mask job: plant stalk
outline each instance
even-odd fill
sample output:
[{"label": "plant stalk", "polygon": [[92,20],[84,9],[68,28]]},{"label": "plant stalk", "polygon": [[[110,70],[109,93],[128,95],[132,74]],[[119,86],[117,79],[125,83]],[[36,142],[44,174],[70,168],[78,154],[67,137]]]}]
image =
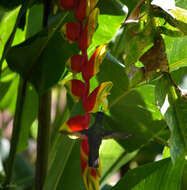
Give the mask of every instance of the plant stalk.
[{"label": "plant stalk", "polygon": [[49,156],[50,136],[50,124],[51,118],[50,120],[51,104],[51,90],[50,90],[47,92],[39,98],[39,104],[38,123],[38,128],[37,147],[37,153],[36,172],[36,177],[35,181],[36,185],[36,190],[42,190],[43,185],[48,172],[48,162]]},{"label": "plant stalk", "polygon": [[3,185],[3,189],[8,189],[12,186],[10,185],[12,176],[14,163],[17,149],[17,146],[19,141],[19,137],[21,126],[21,120],[23,112],[23,110],[25,99],[26,89],[27,85],[27,81],[22,79],[20,76],[20,78],[18,92],[16,107],[16,108],[13,125],[13,129],[12,136],[10,144],[10,151],[8,159],[6,166],[6,177],[5,181]]},{"label": "plant stalk", "polygon": [[[43,95],[39,97],[39,101],[38,120],[38,128],[37,147],[37,153],[36,168],[35,185],[35,189],[38,190],[42,190],[48,171],[49,150],[50,144],[50,134],[51,116],[51,90],[46,91]],[[48,17],[50,12],[50,8],[51,0],[45,0],[43,1],[44,5],[43,22],[43,28],[46,28],[48,24]]]}]

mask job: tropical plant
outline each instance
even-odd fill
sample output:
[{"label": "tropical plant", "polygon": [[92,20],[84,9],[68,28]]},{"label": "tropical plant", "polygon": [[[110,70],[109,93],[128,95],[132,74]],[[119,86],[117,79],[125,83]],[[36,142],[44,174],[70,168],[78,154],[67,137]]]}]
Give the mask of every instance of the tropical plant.
[{"label": "tropical plant", "polygon": [[0,153],[0,189],[69,190],[67,189],[86,190],[183,190],[187,190],[187,116],[187,98],[185,90],[187,86],[187,1],[181,0],[81,0],[0,0],[0,122],[1,126]]}]

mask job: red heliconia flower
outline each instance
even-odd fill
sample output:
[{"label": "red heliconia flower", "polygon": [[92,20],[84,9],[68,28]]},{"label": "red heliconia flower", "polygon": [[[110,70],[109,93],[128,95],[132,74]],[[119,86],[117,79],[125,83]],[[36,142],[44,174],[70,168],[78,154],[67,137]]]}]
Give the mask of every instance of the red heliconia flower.
[{"label": "red heliconia flower", "polygon": [[59,2],[62,8],[66,10],[70,10],[74,9],[74,8],[76,4],[76,1],[78,0],[59,0]]},{"label": "red heliconia flower", "polygon": [[75,14],[76,18],[78,21],[82,21],[87,18],[88,14],[87,16],[87,10],[86,12],[88,4],[86,3],[88,3],[87,0],[79,0],[79,2],[76,7],[75,10]]},{"label": "red heliconia flower", "polygon": [[84,67],[82,69],[82,75],[84,80],[86,81],[88,80],[99,72],[99,67],[103,60],[106,54],[106,45],[102,45],[98,47],[92,55],[89,61],[90,62],[85,63]]},{"label": "red heliconia flower", "polygon": [[110,82],[104,82],[102,83],[95,89],[94,90],[88,97],[84,98],[83,99],[83,106],[86,112],[90,112],[94,113],[98,111],[100,106],[103,104],[104,110],[106,110],[108,105],[107,96],[108,94],[109,96],[109,91],[110,91],[113,85],[112,82],[108,81]]},{"label": "red heliconia flower", "polygon": [[67,63],[66,61],[66,66],[67,66],[69,70],[75,74],[81,72],[82,64],[84,63],[82,63],[84,58],[83,56],[79,54],[76,54],[74,55],[68,59]]},{"label": "red heliconia flower", "polygon": [[100,163],[98,168],[90,168],[88,165],[88,156],[89,152],[88,139],[82,139],[81,142],[80,154],[81,166],[83,178],[85,185],[88,190],[99,190],[99,179],[101,172],[101,167]]},{"label": "red heliconia flower", "polygon": [[75,74],[81,72],[83,67],[87,64],[88,60],[88,59],[87,55],[84,55],[76,54],[74,55],[68,59],[67,63],[66,61],[66,66],[67,66],[69,70]]},{"label": "red heliconia flower", "polygon": [[66,24],[62,26],[62,30],[64,33],[65,38],[71,43],[77,41],[79,37],[80,33],[80,25],[79,23],[70,22],[66,23]]},{"label": "red heliconia flower", "polygon": [[89,16],[87,21],[86,24],[81,32],[81,34],[78,42],[79,44],[79,48],[82,52],[83,51],[87,50],[92,41],[92,38],[97,26],[97,25],[99,10],[98,8],[95,8],[91,13]]},{"label": "red heliconia flower", "polygon": [[86,26],[81,33],[81,35],[78,41],[79,48],[82,52],[87,50],[89,46],[88,41],[88,31]]},{"label": "red heliconia flower", "polygon": [[95,7],[98,1],[99,0],[59,0],[61,5],[63,9],[68,10],[74,10],[75,17],[78,23],[70,22],[65,24],[62,28],[65,38],[71,42],[77,42],[80,50],[82,54],[77,54],[68,59],[66,64],[70,71],[74,74],[81,72],[83,81],[75,79],[69,81],[65,84],[68,88],[70,93],[76,101],[81,100],[85,115],[74,116],[69,119],[61,126],[59,131],[63,133],[63,132],[71,136],[81,137],[80,157],[82,173],[85,185],[87,190],[99,190],[99,179],[101,171],[101,166],[99,161],[99,167],[95,168],[89,167],[88,160],[89,154],[89,150],[88,139],[82,130],[88,129],[90,122],[90,113],[94,113],[100,110],[100,106],[104,107],[103,111],[106,111],[108,103],[107,98],[108,93],[112,87],[112,82],[104,82],[102,83],[90,93],[90,79],[99,72],[99,68],[105,56],[106,52],[106,45],[102,45],[97,48],[89,60],[88,61],[87,48],[91,45],[92,41],[93,35],[96,29],[98,20],[99,9]]},{"label": "red heliconia flower", "polygon": [[98,1],[99,0],[79,0],[79,1],[75,9],[75,14],[76,18],[78,21],[82,21],[86,19],[89,15],[96,5]]},{"label": "red heliconia flower", "polygon": [[68,87],[69,91],[70,95],[71,94],[75,101],[77,101],[84,95],[85,91],[85,85],[82,81],[75,79],[71,80],[69,80],[65,85]]},{"label": "red heliconia flower", "polygon": [[67,133],[75,132],[87,129],[90,121],[90,115],[88,114],[84,115],[80,115],[72,117],[61,126],[59,130],[61,132],[69,132]]}]

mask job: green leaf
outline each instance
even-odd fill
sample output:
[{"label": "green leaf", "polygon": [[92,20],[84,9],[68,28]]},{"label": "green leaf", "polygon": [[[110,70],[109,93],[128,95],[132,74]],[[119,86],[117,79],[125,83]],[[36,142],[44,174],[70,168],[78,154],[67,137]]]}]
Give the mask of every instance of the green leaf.
[{"label": "green leaf", "polygon": [[186,100],[185,100],[181,98],[177,99],[174,106],[175,106],[174,108],[176,120],[179,120],[177,121],[178,127],[182,136],[181,139],[181,143],[184,143],[185,149],[186,154],[187,152],[187,120],[186,116],[187,112],[187,104]]},{"label": "green leaf", "polygon": [[11,186],[14,187],[18,189],[18,186],[20,189],[20,187],[24,188],[31,187],[34,182],[34,169],[30,164],[24,157],[23,155],[19,154],[16,156],[14,168],[13,183],[16,184]]},{"label": "green leaf", "polygon": [[64,20],[65,16],[62,17],[57,26],[53,30],[48,32],[44,31],[36,35],[19,45],[12,47],[8,53],[7,60],[10,68],[15,71],[21,74],[23,78],[30,80],[37,90],[39,94],[43,94],[46,90],[58,82],[64,70],[66,61],[69,57],[77,52],[77,49],[75,45],[71,45],[66,41],[63,38],[60,33],[61,32],[56,31],[61,24]]},{"label": "green leaf", "polygon": [[57,187],[57,190],[61,190],[74,189],[76,186],[76,190],[86,190],[83,180],[81,169],[80,154],[80,141],[76,141],[71,153],[70,157],[69,158],[63,173],[60,180],[59,179],[59,183]]},{"label": "green leaf", "polygon": [[104,190],[109,190],[113,187],[111,186],[107,184],[108,185],[106,185],[101,189]]},{"label": "green leaf", "polygon": [[42,27],[43,15],[43,5],[41,4],[37,5],[35,5],[31,7],[28,11],[27,31],[26,36],[28,38],[36,34],[40,31],[41,31]]},{"label": "green leaf", "polygon": [[0,9],[6,10],[10,10],[13,9],[23,3],[24,0],[12,0],[14,1],[8,0],[1,0],[0,5]]},{"label": "green leaf", "polygon": [[164,129],[165,123],[161,114],[155,104],[154,95],[154,86],[150,85],[145,85],[134,89],[130,89],[126,91],[116,99],[110,104],[110,116],[107,117],[105,121],[105,128],[123,132],[127,134],[127,132],[133,135],[127,139],[118,141],[125,147],[125,149],[129,152],[137,149],[141,146],[146,143],[155,136],[160,130]]},{"label": "green leaf", "polygon": [[28,8],[33,2],[33,0],[29,0],[27,1],[23,1],[23,3],[19,10],[19,13],[18,14],[13,28],[4,46],[3,52],[0,60],[0,70],[1,72],[3,62],[6,57],[8,52],[11,47],[12,44],[15,39],[15,35],[17,31],[17,29],[20,25],[22,18],[26,16],[26,13]]},{"label": "green leaf", "polygon": [[184,166],[184,160],[181,160],[181,162],[177,162],[174,166],[172,163],[170,159],[165,159],[160,161],[144,165],[137,168],[129,171],[119,182],[117,185],[112,188],[112,190],[120,190],[125,188],[127,190],[156,190],[160,189],[165,190],[171,189],[169,190],[180,190],[181,183],[181,179]]},{"label": "green leaf", "polygon": [[100,13],[106,15],[124,15],[125,13],[122,8],[123,8],[123,5],[117,0],[99,0],[97,7],[100,9]]},{"label": "green leaf", "polygon": [[166,97],[167,93],[168,95],[170,84],[171,86],[170,80],[169,82],[168,77],[164,76],[162,76],[157,83],[155,87],[155,99],[156,103],[160,108],[161,109],[165,101]]},{"label": "green leaf", "polygon": [[119,56],[120,56],[120,60],[123,60],[128,69],[131,63],[132,64],[136,63],[141,56],[152,46],[154,37],[152,33],[151,27],[148,24],[146,25],[142,28],[140,23],[128,23],[124,25],[124,27],[123,31],[120,35],[118,41],[112,50],[119,60]]},{"label": "green leaf", "polygon": [[[174,87],[172,87],[170,80],[165,74],[158,82],[156,88],[155,87],[156,100],[158,103],[159,107],[165,106],[164,111],[165,119],[169,128],[171,132],[170,143],[170,150],[172,161],[175,161],[182,156],[184,156],[186,151],[187,151],[187,142],[186,138],[187,134],[186,132],[187,126],[187,121],[185,117],[187,113],[187,103],[183,99],[179,97],[180,98],[177,97],[175,92]],[[165,102],[167,102],[167,108],[165,103],[165,105],[164,104]]]},{"label": "green leaf", "polygon": [[102,169],[102,175],[100,181],[102,187],[103,184],[108,178],[116,172],[124,165],[132,159],[137,155],[137,151],[135,151],[131,153],[127,153],[122,146],[120,146],[117,142],[112,139],[108,140],[104,140],[100,148],[100,158]]},{"label": "green leaf", "polygon": [[[102,44],[109,43],[115,35],[126,17],[127,13],[122,9],[123,7],[121,3],[120,3],[116,0],[100,0],[98,3],[97,7],[100,9],[100,13],[98,17],[98,27],[95,32],[93,37],[91,46],[89,47],[88,52],[90,54],[94,51],[96,47]],[[107,3],[107,7],[106,5]]]},{"label": "green leaf", "polygon": [[[14,114],[16,101],[18,88],[19,79],[18,75],[14,74],[12,79],[8,81],[2,82],[0,82],[0,97],[1,101],[0,102],[0,109],[7,109],[13,114]],[[14,97],[13,95],[14,93]]]},{"label": "green leaf", "polygon": [[[14,8],[19,6],[23,4],[24,4],[25,0],[1,0],[0,5],[0,10],[4,10],[5,11],[14,9]],[[41,0],[32,0],[31,3],[37,3],[41,2]]]},{"label": "green leaf", "polygon": [[106,81],[111,81],[113,82],[113,86],[110,92],[112,93],[108,96],[109,102],[109,104],[114,100],[120,96],[123,92],[127,90],[129,86],[129,80],[127,75],[126,75],[124,67],[112,61],[106,57],[104,61],[103,62],[100,67],[100,71],[97,76],[99,83]]},{"label": "green leaf", "polygon": [[181,8],[175,7],[175,9],[169,11],[174,15],[174,17],[177,21],[176,27],[177,27],[183,32],[185,33],[183,34],[187,34],[187,10]]},{"label": "green leaf", "polygon": [[166,46],[166,51],[168,59],[170,70],[171,71],[173,71],[179,69],[179,68],[187,66],[187,53],[186,55],[187,49],[187,45],[186,47],[187,41],[187,36],[186,36],[182,38],[174,38],[166,36],[164,36],[164,38]]},{"label": "green leaf", "polygon": [[32,124],[37,117],[38,113],[38,96],[36,92],[31,85],[27,85],[27,91],[26,89],[25,99],[24,103],[22,116],[21,121],[21,127],[19,137],[19,141],[17,149],[17,152],[20,152],[27,148],[28,144],[28,143],[30,128]]},{"label": "green leaf", "polygon": [[185,160],[185,163],[183,173],[182,179],[181,190],[186,190],[187,186],[187,180],[186,182],[187,176],[187,160]]},{"label": "green leaf", "polygon": [[54,190],[56,189],[59,182],[59,180],[60,180],[65,168],[70,155],[75,142],[67,137],[68,136],[62,136],[60,133],[57,137],[56,142],[53,147],[50,156],[50,164],[49,173],[45,181],[44,188],[42,189],[47,190]]},{"label": "green leaf", "polygon": [[[78,153],[77,152],[75,148],[74,150],[74,144],[77,148],[77,141],[73,140],[66,136],[59,133],[60,132],[55,131],[53,138],[52,144],[52,148],[50,154],[50,165],[49,174],[47,178],[44,186],[44,190],[53,190],[57,189],[58,185],[62,179],[60,178],[64,178],[64,171],[69,163],[69,159],[74,159],[75,154],[77,155]],[[64,114],[63,116],[63,120],[65,123],[67,118],[68,120],[68,114],[70,117],[72,116],[80,114],[82,110],[82,105],[79,101],[76,105],[71,102],[72,103],[68,104],[66,109],[72,108],[70,113]],[[79,161],[77,166],[80,167],[80,152],[79,152],[78,161]],[[72,177],[70,183],[66,185],[72,185]],[[80,177],[80,170],[75,170],[79,172],[78,174]],[[75,150],[76,152],[76,153],[74,154]],[[73,170],[75,169],[71,167]],[[70,177],[69,174],[68,177]],[[76,163],[77,165],[77,160]],[[71,161],[70,164],[71,166]]]},{"label": "green leaf", "polygon": [[103,141],[101,146],[100,149],[100,155],[102,166],[102,176],[104,176],[110,168],[117,160],[122,154],[124,154],[125,151],[124,148],[120,146],[117,142],[112,139],[108,140],[105,140]]},{"label": "green leaf", "polygon": [[95,46],[95,47],[102,44],[107,43],[113,38],[117,31],[120,27],[126,16],[125,13],[123,16],[109,15],[104,15],[100,14],[98,18],[98,27],[95,33],[94,33],[92,45],[92,46],[90,47]]},{"label": "green leaf", "polygon": [[187,33],[187,15],[186,17],[187,10],[181,8],[175,7],[174,8],[168,11],[166,9],[160,10],[162,9],[156,9],[154,10],[154,14],[156,17],[160,17],[165,19],[166,21],[167,22],[172,26],[177,28],[182,31],[185,36]]},{"label": "green leaf", "polygon": [[176,5],[182,8],[187,9],[187,5],[186,0],[176,0]]},{"label": "green leaf", "polygon": [[167,147],[165,146],[163,151],[162,158],[163,159],[171,157],[170,156],[170,151],[169,147]]},{"label": "green leaf", "polygon": [[45,33],[41,33],[43,34],[38,34],[35,36],[18,45],[11,48],[8,53],[7,58],[7,62],[9,66],[12,70],[17,72],[21,74],[25,79],[27,75],[29,70],[34,62],[40,55],[45,42],[46,40],[47,42],[47,34]]},{"label": "green leaf", "polygon": [[133,75],[131,80],[130,81],[130,88],[134,88],[139,86],[140,85],[145,83],[145,77],[144,70],[142,69],[138,69]]},{"label": "green leaf", "polygon": [[0,24],[1,26],[5,26],[6,24],[6,27],[2,27],[0,29],[0,42],[1,40],[0,47],[0,58],[1,58],[4,47],[4,46],[10,35],[16,21],[17,13],[18,15],[19,8],[15,8],[17,9],[4,13],[2,18],[0,22]]},{"label": "green leaf", "polygon": [[132,13],[131,12],[136,6],[138,2],[138,0],[133,0],[129,1],[125,0],[119,0],[128,7],[128,14]]}]

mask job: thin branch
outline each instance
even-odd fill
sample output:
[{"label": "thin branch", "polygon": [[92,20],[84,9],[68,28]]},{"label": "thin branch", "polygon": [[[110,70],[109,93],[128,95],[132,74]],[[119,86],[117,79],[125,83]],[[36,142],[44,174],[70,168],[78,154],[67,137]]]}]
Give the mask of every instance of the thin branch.
[{"label": "thin branch", "polygon": [[164,146],[170,147],[168,142],[167,142],[161,138],[159,137],[154,137],[154,140],[158,143]]}]

